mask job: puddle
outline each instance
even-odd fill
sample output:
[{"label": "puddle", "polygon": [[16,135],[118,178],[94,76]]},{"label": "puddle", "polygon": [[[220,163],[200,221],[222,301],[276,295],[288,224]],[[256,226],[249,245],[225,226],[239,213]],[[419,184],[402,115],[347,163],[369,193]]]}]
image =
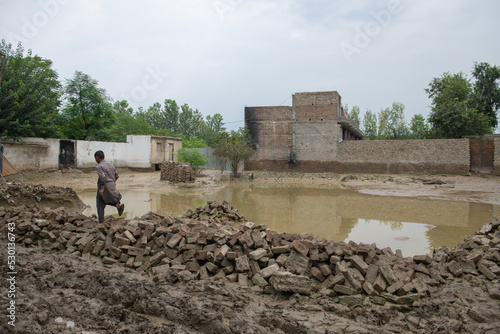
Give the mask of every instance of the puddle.
[{"label": "puddle", "polygon": [[[242,185],[230,185],[222,189],[206,191],[194,190],[179,190],[165,193],[136,190],[123,190],[123,202],[126,206],[124,216],[128,219],[141,216],[150,211],[176,216],[181,215],[188,209],[206,205],[207,200],[221,201],[225,200],[251,221],[257,224],[266,224],[269,228],[278,232],[299,233],[310,233],[330,240],[375,243],[379,248],[390,247],[394,250],[401,249],[404,256],[431,253],[433,248],[445,245],[453,248],[466,237],[472,234],[492,217],[500,215],[500,206],[447,200],[429,200],[399,197],[386,197],[360,193],[350,189],[334,189],[302,185],[266,184]],[[95,204],[95,191],[83,191],[78,193],[83,202],[91,207],[83,212],[88,215],[96,213]],[[116,208],[108,206],[105,213],[116,215]]]}]

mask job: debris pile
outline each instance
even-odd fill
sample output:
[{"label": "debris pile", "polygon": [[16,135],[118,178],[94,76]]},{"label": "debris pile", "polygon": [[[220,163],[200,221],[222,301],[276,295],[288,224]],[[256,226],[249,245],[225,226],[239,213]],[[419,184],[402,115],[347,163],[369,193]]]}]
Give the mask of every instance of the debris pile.
[{"label": "debris pile", "polygon": [[[379,249],[374,245],[330,241],[307,234],[296,234],[278,233],[248,221],[227,203],[209,202],[205,207],[189,211],[182,217],[173,217],[150,213],[136,219],[110,218],[100,225],[87,216],[66,212],[64,208],[40,210],[36,207],[0,208],[0,225],[4,233],[8,224],[15,221],[17,242],[30,246],[45,246],[89,259],[101,261],[105,265],[117,265],[152,274],[157,282],[182,282],[213,277],[223,277],[232,282],[237,282],[243,286],[257,286],[268,294],[280,291],[309,295],[324,288],[335,296],[351,296],[362,301],[368,295],[372,303],[382,305],[389,301],[394,304],[411,305],[435,291],[437,287],[465,274],[477,275],[488,282],[488,292],[491,298],[500,299],[500,229],[500,220],[494,218],[475,234],[453,249],[442,247],[435,250],[432,257],[427,255],[403,257],[400,251],[393,252],[390,248]],[[242,218],[246,222],[233,229],[229,223],[239,222]]]},{"label": "debris pile", "polygon": [[80,208],[84,207],[84,204],[73,189],[66,187],[36,185],[32,184],[15,182],[9,183],[0,182],[0,205],[18,206],[21,204],[35,204],[52,207],[57,206],[76,207]]},{"label": "debris pile", "polygon": [[241,222],[245,222],[249,220],[239,213],[237,209],[231,206],[228,202],[224,201],[220,204],[215,201],[207,201],[206,207],[199,207],[193,210],[189,209],[186,212],[183,216],[185,218],[189,218],[199,220],[207,220],[221,224],[228,223]]},{"label": "debris pile", "polygon": [[168,181],[174,183],[189,182],[193,182],[195,179],[195,174],[190,164],[189,163],[173,162],[169,162],[167,163],[161,164],[160,170],[160,180],[164,181]]}]

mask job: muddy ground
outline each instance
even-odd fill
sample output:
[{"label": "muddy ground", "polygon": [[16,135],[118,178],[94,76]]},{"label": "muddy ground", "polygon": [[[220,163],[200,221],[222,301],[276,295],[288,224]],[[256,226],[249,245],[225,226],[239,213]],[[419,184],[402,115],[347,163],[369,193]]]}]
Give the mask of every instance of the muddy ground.
[{"label": "muddy ground", "polygon": [[[427,296],[410,305],[399,305],[388,303],[382,306],[371,303],[368,297],[356,304],[346,304],[328,290],[320,290],[309,296],[289,293],[266,293],[257,286],[245,287],[222,278],[215,278],[172,283],[157,283],[152,275],[117,266],[107,266],[73,255],[64,255],[55,250],[41,247],[26,248],[16,244],[16,271],[15,277],[16,327],[9,326],[6,307],[11,299],[7,295],[11,281],[3,280],[0,285],[4,292],[0,298],[2,309],[0,328],[8,332],[21,333],[326,333],[500,333],[500,321],[499,280],[475,274],[465,274],[458,278],[450,279]],[[353,175],[315,174],[317,175],[271,173],[245,173],[250,180],[237,182],[271,182],[321,184],[338,183],[372,194],[471,201],[500,205],[500,178],[491,176]],[[224,182],[217,171],[210,171],[189,185],[176,185],[159,181],[159,172],[138,172],[122,169],[117,183],[120,189],[161,189],[165,191],[178,191],[185,188],[224,187]],[[76,190],[95,189],[96,173],[74,170],[65,172],[24,173],[23,181],[28,184],[42,184],[51,194],[60,191],[48,186],[60,186]],[[42,206],[37,199],[27,197],[27,204]],[[7,238],[0,238],[0,248],[8,250]],[[15,204],[2,202],[0,206],[23,204],[20,196]],[[7,259],[5,255],[2,259],[3,268],[7,267]],[[66,191],[62,197],[72,198],[71,192]],[[78,202],[74,201],[67,206],[77,206]]]},{"label": "muddy ground", "polygon": [[[470,174],[462,176],[452,175],[413,175],[345,174],[322,173],[318,174],[263,172],[245,171],[237,182],[265,183],[270,182],[307,184],[312,186],[317,185],[337,184],[357,190],[363,193],[385,196],[404,196],[416,198],[453,200],[500,205],[500,177],[484,174]],[[192,183],[182,184],[173,184],[167,181],[160,181],[160,171],[153,172],[135,171],[126,168],[118,170],[120,177],[116,184],[122,189],[162,190],[166,192],[187,189],[195,189],[218,188],[223,187],[230,177],[228,171],[221,175],[220,171],[212,170],[204,170],[201,175]],[[27,172],[23,174],[23,182],[51,186],[68,187],[76,191],[96,188],[96,177],[95,170],[82,171],[77,169],[71,169],[63,171],[45,172]],[[16,174],[6,179],[10,181],[16,181],[20,179]]]}]

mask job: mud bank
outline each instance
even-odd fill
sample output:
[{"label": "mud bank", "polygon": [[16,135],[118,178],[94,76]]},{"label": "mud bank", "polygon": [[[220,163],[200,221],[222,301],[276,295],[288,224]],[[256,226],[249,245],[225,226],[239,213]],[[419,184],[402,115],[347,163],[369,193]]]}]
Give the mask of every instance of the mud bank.
[{"label": "mud bank", "polygon": [[10,183],[0,182],[0,206],[16,206],[32,204],[37,206],[54,208],[62,206],[70,208],[80,209],[84,207],[84,204],[73,189],[66,187],[53,186],[53,185],[46,186],[38,184],[15,183]]},{"label": "mud bank", "polygon": [[[405,258],[390,249],[379,249],[373,245],[334,242],[308,235],[280,234],[250,222],[228,203],[209,202],[205,207],[189,211],[182,217],[163,216],[152,213],[133,220],[109,218],[101,225],[91,218],[63,209],[40,209],[34,206],[0,208],[0,220],[2,231],[1,247],[7,249],[6,231],[15,223],[16,245],[16,333],[309,333],[498,333],[500,329],[500,268],[500,220],[493,219],[472,236],[453,249],[442,247],[435,250],[433,256],[417,256]],[[2,295],[1,308],[6,311],[10,301]],[[14,332],[3,317],[2,331]],[[2,279],[1,287],[7,292],[9,282]],[[241,222],[238,228],[232,228],[228,223]]]}]

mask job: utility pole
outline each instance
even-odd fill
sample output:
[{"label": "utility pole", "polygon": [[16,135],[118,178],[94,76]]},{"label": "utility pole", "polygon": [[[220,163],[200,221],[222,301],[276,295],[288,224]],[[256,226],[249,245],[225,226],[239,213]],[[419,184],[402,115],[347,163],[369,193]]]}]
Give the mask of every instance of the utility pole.
[{"label": "utility pole", "polygon": [[2,52],[0,50],[0,56],[2,56],[3,57],[2,64],[0,68],[0,85],[1,83],[3,73],[6,60],[6,55]]}]

